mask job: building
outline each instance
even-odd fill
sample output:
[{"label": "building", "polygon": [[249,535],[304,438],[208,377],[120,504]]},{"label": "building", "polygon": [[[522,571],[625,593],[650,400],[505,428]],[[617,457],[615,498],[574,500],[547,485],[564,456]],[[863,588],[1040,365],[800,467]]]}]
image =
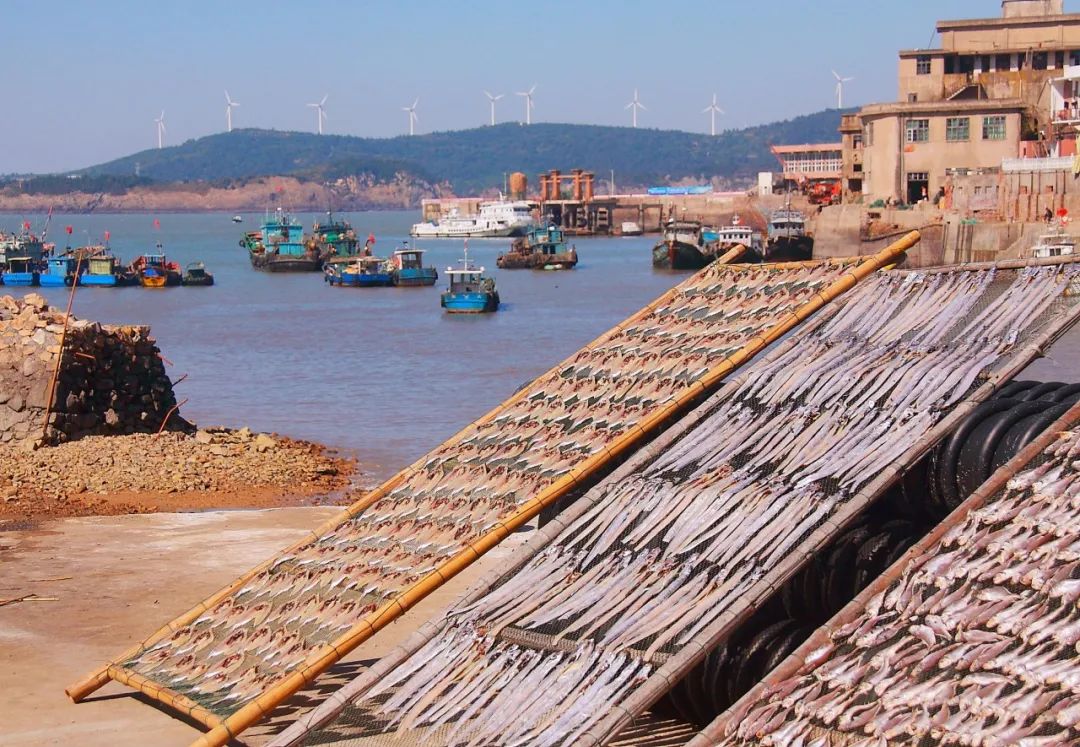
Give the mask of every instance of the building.
[{"label": "building", "polygon": [[[1061,78],[1069,66],[1080,64],[1080,14],[1064,14],[1062,0],[1003,0],[1001,17],[937,22],[940,48],[905,50],[899,52],[897,102],[868,105],[842,124],[844,192],[847,199],[892,199],[911,203],[948,193],[953,175],[999,171],[1004,159],[1041,151],[1048,153],[1058,138],[1051,114],[1052,80]],[[1080,87],[1061,86],[1060,112],[1071,117],[1065,94],[1080,93]]]},{"label": "building", "polygon": [[843,160],[841,143],[822,143],[798,145],[771,145],[771,151],[780,163],[782,188],[785,192],[795,189],[809,196],[812,202],[827,203],[833,201],[833,195],[839,195]]}]

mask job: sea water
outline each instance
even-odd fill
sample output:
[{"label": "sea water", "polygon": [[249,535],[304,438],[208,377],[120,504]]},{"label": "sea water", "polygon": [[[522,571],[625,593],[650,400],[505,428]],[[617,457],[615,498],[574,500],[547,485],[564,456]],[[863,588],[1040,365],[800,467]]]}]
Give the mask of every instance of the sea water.
[{"label": "sea water", "polygon": [[[434,288],[338,288],[324,283],[321,273],[266,273],[253,270],[239,242],[244,231],[258,229],[263,214],[243,214],[239,225],[226,214],[197,214],[53,215],[47,238],[59,246],[74,244],[100,243],[108,230],[112,249],[126,262],[162,243],[169,258],[182,265],[201,259],[216,278],[214,287],[140,288],[77,288],[73,310],[74,316],[103,322],[149,325],[175,382],[182,415],[200,425],[242,426],[317,441],[359,458],[366,482],[389,476],[487,412],[518,389],[689,275],[651,269],[651,237],[571,239],[581,259],[575,271],[497,270],[494,258],[509,247],[510,239],[469,240],[469,257],[494,275],[503,305],[496,314],[448,315],[439,307],[447,269],[462,257],[462,240],[409,240],[441,274]],[[374,255],[387,256],[405,240],[417,211],[338,213],[353,225],[362,244],[369,233],[375,235]],[[68,289],[34,288],[59,308],[66,306]],[[25,216],[0,215],[0,230],[17,230]],[[307,232],[325,214],[296,214]],[[26,216],[40,233],[43,216]],[[29,289],[0,289],[23,294]]]}]

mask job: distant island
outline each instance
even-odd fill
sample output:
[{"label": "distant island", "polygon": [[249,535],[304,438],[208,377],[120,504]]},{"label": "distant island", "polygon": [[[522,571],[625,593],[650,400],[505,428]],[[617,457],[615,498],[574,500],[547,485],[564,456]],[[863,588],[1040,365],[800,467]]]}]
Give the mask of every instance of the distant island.
[{"label": "distant island", "polygon": [[613,169],[619,191],[652,185],[712,183],[719,188],[748,188],[758,172],[777,168],[769,145],[835,141],[842,111],[832,109],[783,121],[710,135],[679,131],[569,124],[503,124],[466,130],[389,138],[367,138],[245,128],[191,140],[177,146],[148,150],[66,174],[7,176],[0,179],[0,212],[40,212],[52,207],[63,212],[259,210],[279,204],[296,210],[416,208],[423,198],[498,193],[508,172],[521,171],[530,177],[553,168],[594,170],[598,183],[606,183]]}]

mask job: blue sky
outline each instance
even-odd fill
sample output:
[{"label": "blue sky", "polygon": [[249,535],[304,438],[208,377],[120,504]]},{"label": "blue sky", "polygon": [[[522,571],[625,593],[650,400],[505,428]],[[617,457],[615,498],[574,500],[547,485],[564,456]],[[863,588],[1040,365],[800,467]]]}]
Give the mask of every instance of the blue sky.
[{"label": "blue sky", "polygon": [[523,99],[512,94],[536,84],[534,121],[630,125],[626,107],[636,86],[647,109],[639,114],[639,127],[708,131],[708,116],[701,113],[715,91],[725,112],[717,127],[731,128],[772,121],[836,105],[831,68],[856,78],[845,87],[845,105],[896,98],[896,50],[931,45],[935,19],[998,16],[997,0],[912,0],[896,4],[871,0],[645,1],[590,0],[429,2],[246,1],[0,0],[6,97],[0,122],[0,173],[61,171],[89,165],[157,145],[154,119],[164,108],[167,146],[225,129],[224,88],[241,104],[234,112],[234,126],[313,130],[316,112],[304,105],[327,95],[327,133],[388,137],[407,131],[406,107],[418,96],[418,133],[486,125],[490,109],[482,90],[506,94],[496,108],[499,121],[524,119]]}]

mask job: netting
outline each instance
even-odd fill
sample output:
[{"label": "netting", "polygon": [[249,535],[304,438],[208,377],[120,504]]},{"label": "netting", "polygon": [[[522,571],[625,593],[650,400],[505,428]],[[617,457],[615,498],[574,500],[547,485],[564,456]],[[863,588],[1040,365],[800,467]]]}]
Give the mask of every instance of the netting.
[{"label": "netting", "polygon": [[294,673],[340,653],[342,636],[401,606],[402,595],[435,575],[441,584],[443,567],[539,495],[583,476],[571,473],[591,460],[597,464],[644,433],[641,423],[702,389],[701,381],[754,339],[766,333],[849,271],[852,262],[829,262],[787,266],[711,266],[528,386],[523,392],[434,451],[379,491],[349,509],[350,514],[306,544],[290,549],[239,582],[190,621],[156,637],[110,668],[109,674],[214,725]]},{"label": "netting", "polygon": [[780,680],[738,709],[743,715],[723,729],[711,726],[712,737],[698,742],[723,745],[820,743],[829,745],[894,744],[1066,745],[1080,743],[1080,670],[1076,646],[1080,638],[1080,582],[1077,578],[1080,560],[1080,430],[1066,431],[1010,478],[1005,487],[948,529],[939,541],[905,563],[902,570],[849,621],[830,632],[829,641],[809,654],[806,671]]},{"label": "netting", "polygon": [[866,281],[814,328],[795,333],[791,344],[758,361],[722,391],[694,427],[626,477],[598,487],[586,500],[595,500],[555,540],[473,602],[451,611],[438,633],[377,682],[368,682],[342,705],[335,703],[310,719],[325,725],[303,738],[301,726],[287,732],[274,744],[322,744],[565,745],[584,738],[607,739],[619,724],[612,709],[657,677],[656,668],[692,644],[705,653],[721,624],[776,582],[778,570],[798,568],[816,531],[869,496],[861,492],[885,470],[910,460],[936,424],[994,373],[1033,353],[1021,344],[1075,319],[1077,312],[1077,269],[1070,266],[1023,269],[880,274]]}]

